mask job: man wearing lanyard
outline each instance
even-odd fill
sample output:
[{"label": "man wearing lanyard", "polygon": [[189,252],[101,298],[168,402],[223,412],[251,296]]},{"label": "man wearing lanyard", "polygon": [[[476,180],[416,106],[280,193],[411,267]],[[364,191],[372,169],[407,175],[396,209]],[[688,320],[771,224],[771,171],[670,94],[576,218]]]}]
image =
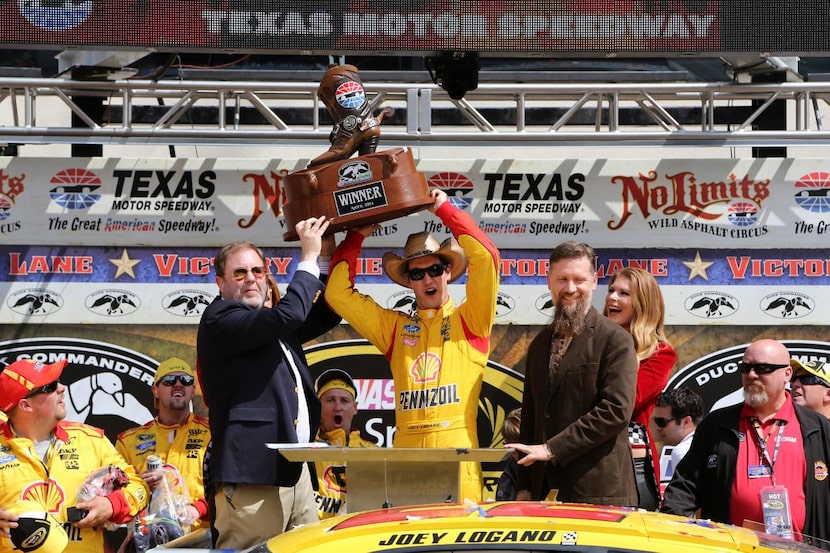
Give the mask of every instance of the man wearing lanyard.
[{"label": "man wearing lanyard", "polygon": [[690,516],[699,508],[701,518],[738,525],[764,528],[767,532],[786,537],[810,536],[824,540],[830,539],[830,477],[827,470],[830,457],[830,422],[825,418],[792,402],[786,387],[792,375],[789,353],[784,345],[772,339],[761,339],[748,346],[738,367],[741,374],[744,397],[743,403],[715,411],[706,416],[697,428],[690,450],[676,468],[674,475],[665,492],[662,511]]}]

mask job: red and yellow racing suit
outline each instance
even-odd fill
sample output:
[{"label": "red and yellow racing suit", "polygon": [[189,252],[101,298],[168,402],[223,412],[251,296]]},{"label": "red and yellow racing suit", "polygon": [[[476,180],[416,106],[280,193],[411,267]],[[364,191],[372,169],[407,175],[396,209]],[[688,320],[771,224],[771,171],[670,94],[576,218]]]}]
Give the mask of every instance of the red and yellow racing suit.
[{"label": "red and yellow racing suit", "polygon": [[[314,492],[318,515],[320,520],[347,513],[346,502],[347,485],[346,462],[340,461],[316,461],[315,465],[318,481],[318,490]],[[318,431],[317,441],[327,443],[331,446],[356,448],[377,447],[375,443],[362,438],[358,429],[352,429],[348,436],[349,440],[347,445],[345,429],[337,428],[330,432],[325,434],[322,429]]]},{"label": "red and yellow racing suit", "polygon": [[77,528],[67,521],[67,507],[76,505],[76,496],[79,489],[92,472],[111,465],[116,466],[125,472],[129,478],[127,486],[106,496],[112,504],[113,514],[109,521],[119,524],[129,522],[146,504],[149,497],[147,486],[134,470],[118,453],[101,429],[75,422],[59,421],[54,433],[54,440],[47,453],[45,464],[37,455],[32,440],[16,435],[9,422],[4,423],[0,429],[0,506],[7,506],[18,500],[32,500],[40,503],[62,524],[70,540],[65,553],[103,553],[105,545],[103,533],[100,528]]},{"label": "red and yellow racing suit", "polygon": [[186,483],[191,502],[199,513],[200,519],[191,526],[191,530],[207,525],[207,504],[204,493],[203,474],[203,461],[207,446],[210,441],[210,433],[208,419],[191,413],[184,424],[170,426],[161,424],[155,419],[141,426],[127,430],[119,434],[116,444],[117,451],[141,474],[146,471],[146,460],[149,455],[158,455],[164,464],[173,465],[183,477]]},{"label": "red and yellow racing suit", "polygon": [[[409,314],[381,307],[371,297],[358,293],[353,284],[363,235],[350,231],[335,253],[325,295],[331,308],[348,320],[349,324],[381,351],[390,363],[396,395],[396,431],[393,447],[422,447],[443,448],[478,447],[476,420],[484,369],[488,359],[499,281],[499,252],[470,216],[447,201],[436,210],[436,214],[455,236],[469,260],[465,301],[457,307],[451,298],[439,309],[418,309]],[[473,462],[461,463],[462,499],[480,501],[482,494],[482,478],[480,465]]]}]

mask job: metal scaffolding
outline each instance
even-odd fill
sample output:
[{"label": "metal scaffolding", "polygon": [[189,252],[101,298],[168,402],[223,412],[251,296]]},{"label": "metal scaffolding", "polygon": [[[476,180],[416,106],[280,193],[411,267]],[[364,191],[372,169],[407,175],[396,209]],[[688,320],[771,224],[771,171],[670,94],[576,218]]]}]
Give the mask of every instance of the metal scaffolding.
[{"label": "metal scaffolding", "polygon": [[[383,144],[406,146],[425,145],[540,146],[563,145],[644,146],[785,146],[830,144],[830,133],[822,128],[822,113],[827,113],[830,83],[806,82],[763,84],[704,83],[636,83],[632,84],[570,83],[483,83],[459,101],[451,100],[441,88],[431,83],[380,82],[365,85],[373,107],[393,107],[395,114],[383,122]],[[0,144],[99,144],[234,145],[327,144],[332,121],[316,96],[318,81],[273,82],[200,80],[143,80],[86,81],[45,78],[0,78]],[[787,103],[789,129],[757,130],[758,119],[772,106]],[[104,104],[104,120],[96,121],[79,106],[79,99],[85,104],[96,97]]]}]

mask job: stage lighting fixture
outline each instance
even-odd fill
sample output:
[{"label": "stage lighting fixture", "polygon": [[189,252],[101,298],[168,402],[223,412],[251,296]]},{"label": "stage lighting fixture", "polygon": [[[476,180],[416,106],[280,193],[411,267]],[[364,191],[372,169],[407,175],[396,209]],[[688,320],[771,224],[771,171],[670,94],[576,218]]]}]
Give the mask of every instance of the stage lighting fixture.
[{"label": "stage lighting fixture", "polygon": [[445,51],[438,56],[428,57],[425,62],[434,83],[442,87],[454,101],[462,99],[467,92],[476,89],[478,85],[479,57],[477,52]]}]

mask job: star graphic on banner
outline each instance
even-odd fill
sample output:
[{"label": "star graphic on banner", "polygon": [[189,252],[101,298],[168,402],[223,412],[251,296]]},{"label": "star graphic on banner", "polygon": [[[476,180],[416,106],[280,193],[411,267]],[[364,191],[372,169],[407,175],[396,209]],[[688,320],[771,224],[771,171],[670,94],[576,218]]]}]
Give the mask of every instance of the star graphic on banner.
[{"label": "star graphic on banner", "polygon": [[690,262],[683,262],[683,264],[691,270],[688,279],[690,281],[697,276],[699,276],[708,281],[708,276],[705,270],[715,263],[712,262],[703,261],[700,256],[699,251],[697,251],[694,261]]},{"label": "star graphic on banner", "polygon": [[136,278],[133,267],[141,261],[138,259],[131,259],[128,254],[125,247],[119,259],[110,259],[109,261],[114,264],[117,268],[114,279],[118,278],[123,274],[127,274],[134,279]]}]

